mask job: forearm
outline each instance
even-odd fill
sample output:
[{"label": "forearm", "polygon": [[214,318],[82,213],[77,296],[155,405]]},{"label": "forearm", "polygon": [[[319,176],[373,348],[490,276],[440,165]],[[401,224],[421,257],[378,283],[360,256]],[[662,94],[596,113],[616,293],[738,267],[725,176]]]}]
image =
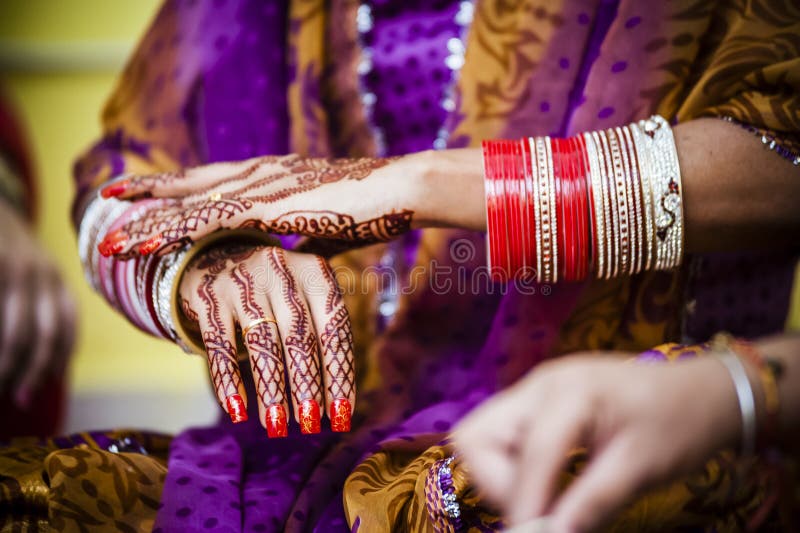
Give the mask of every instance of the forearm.
[{"label": "forearm", "polygon": [[[718,119],[709,118],[696,120],[675,126],[674,133],[682,177],[687,252],[703,252],[797,245],[800,226],[800,169],[772,152],[762,149],[761,144],[753,135],[734,125]],[[485,231],[486,223],[482,154],[480,147],[414,154],[397,162],[413,168],[415,227],[445,226]]]},{"label": "forearm", "polygon": [[717,119],[700,119],[677,126],[674,130],[683,179],[686,249],[692,252],[727,251],[758,248],[796,246],[800,243],[800,169],[774,153],[762,148],[760,140],[736,125]]}]

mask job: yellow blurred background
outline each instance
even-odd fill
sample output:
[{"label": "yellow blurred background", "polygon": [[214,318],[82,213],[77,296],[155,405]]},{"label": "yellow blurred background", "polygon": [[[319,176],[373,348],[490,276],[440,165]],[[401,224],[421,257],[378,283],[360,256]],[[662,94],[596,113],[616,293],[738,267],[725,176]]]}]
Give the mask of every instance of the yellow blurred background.
[{"label": "yellow blurred background", "polygon": [[210,395],[203,359],[184,355],[175,345],[142,334],[114,312],[89,287],[84,280],[76,249],[76,237],[68,217],[73,190],[71,168],[74,158],[99,137],[99,113],[106,99],[110,94],[117,75],[159,6],[161,0],[3,0],[0,4],[0,82],[27,128],[39,184],[39,207],[38,234],[59,265],[79,304],[81,325],[77,349],[70,368],[68,410],[64,431],[129,426],[173,432],[187,425],[208,423],[221,411]]},{"label": "yellow blurred background", "polygon": [[[160,4],[160,0],[3,0],[0,4],[0,82],[12,98],[28,129],[40,185],[38,234],[55,257],[78,300],[81,313],[79,343],[70,370],[69,411],[64,430],[130,426],[168,431],[210,421],[220,412],[207,387],[206,367],[200,358],[189,358],[168,342],[152,339],[134,329],[90,290],[82,275],[76,249],[75,236],[67,215],[72,194],[71,165],[76,156],[99,136],[99,113],[124,62]],[[795,309],[789,325],[800,330],[800,291],[795,286]]]}]

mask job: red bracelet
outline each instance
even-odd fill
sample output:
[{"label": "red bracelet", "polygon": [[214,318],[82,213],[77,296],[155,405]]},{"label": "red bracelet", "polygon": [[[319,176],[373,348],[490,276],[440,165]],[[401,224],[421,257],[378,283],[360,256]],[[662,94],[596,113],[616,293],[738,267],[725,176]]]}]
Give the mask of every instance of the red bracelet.
[{"label": "red bracelet", "polygon": [[571,139],[565,139],[563,143],[565,147],[565,165],[567,169],[565,173],[567,186],[569,192],[567,210],[569,214],[569,232],[567,236],[568,248],[568,264],[565,273],[565,280],[574,282],[577,278],[578,263],[577,252],[579,233],[579,226],[577,209],[578,197],[578,192],[576,184],[574,162],[574,149]]},{"label": "red bracelet", "polygon": [[583,179],[583,183],[586,189],[586,194],[585,196],[587,205],[585,211],[587,215],[587,221],[586,234],[587,242],[585,254],[586,258],[585,268],[586,268],[584,279],[590,273],[596,270],[597,247],[599,242],[599,236],[597,235],[596,212],[595,214],[594,191],[592,185],[586,145],[584,135],[577,135],[576,138],[580,153],[579,160],[579,165]]},{"label": "red bracelet", "polygon": [[510,142],[514,158],[514,172],[516,207],[516,211],[519,221],[518,262],[515,268],[514,277],[522,279],[527,276],[528,259],[529,255],[528,248],[530,244],[530,240],[528,234],[528,223],[526,217],[527,210],[526,205],[525,176],[526,178],[525,159],[523,153],[523,148],[519,140],[511,141]]},{"label": "red bracelet", "polygon": [[514,141],[503,141],[501,145],[502,155],[503,180],[504,182],[508,228],[509,261],[507,270],[505,274],[507,279],[515,279],[522,264],[522,228],[519,201],[519,193],[520,175],[517,171],[515,145]]},{"label": "red bracelet", "polygon": [[523,152],[523,157],[525,162],[524,169],[526,209],[528,223],[527,226],[529,255],[526,259],[526,264],[529,266],[527,274],[531,275],[535,278],[537,274],[536,270],[537,258],[537,238],[535,226],[534,189],[535,185],[533,181],[533,166],[535,163],[533,160],[529,140],[525,138],[521,141]]},{"label": "red bracelet", "polygon": [[576,241],[576,261],[577,265],[576,280],[584,280],[588,275],[588,267],[590,260],[590,229],[589,192],[587,188],[587,173],[583,163],[585,155],[582,149],[581,137],[572,137],[572,144],[574,149],[573,156],[573,163],[575,167],[574,177],[577,192],[576,197],[576,211],[578,219],[578,227]]},{"label": "red bracelet", "polygon": [[501,254],[500,215],[499,208],[499,197],[498,184],[496,174],[495,143],[491,141],[485,141],[482,143],[484,159],[485,185],[487,209],[487,234],[488,262],[490,270],[490,274],[493,279],[500,279],[497,273]]}]

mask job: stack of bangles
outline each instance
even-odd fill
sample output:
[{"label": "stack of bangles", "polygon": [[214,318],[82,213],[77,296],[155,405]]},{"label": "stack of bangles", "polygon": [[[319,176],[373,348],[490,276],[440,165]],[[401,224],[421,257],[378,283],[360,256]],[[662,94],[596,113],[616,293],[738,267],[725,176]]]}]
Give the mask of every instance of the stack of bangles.
[{"label": "stack of bangles", "polygon": [[587,133],[564,139],[536,137],[510,141],[503,140],[485,141],[483,147],[487,216],[487,250],[489,267],[494,279],[504,281],[517,278],[533,279],[541,283],[583,280],[591,276],[602,279],[634,274],[646,270],[670,270],[681,264],[683,253],[683,224],[681,176],[672,129],[663,117],[654,117],[622,127]]}]

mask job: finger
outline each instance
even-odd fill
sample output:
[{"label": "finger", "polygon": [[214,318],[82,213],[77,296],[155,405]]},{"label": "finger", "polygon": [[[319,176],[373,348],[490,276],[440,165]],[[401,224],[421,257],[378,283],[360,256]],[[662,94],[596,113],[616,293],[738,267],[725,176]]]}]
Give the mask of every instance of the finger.
[{"label": "finger", "polygon": [[470,476],[481,489],[488,499],[501,507],[505,507],[513,491],[519,452],[518,442],[521,438],[520,426],[523,420],[509,415],[511,402],[501,394],[491,398],[469,413],[456,427],[452,436],[454,444],[467,466]]},{"label": "finger", "polygon": [[129,221],[103,236],[103,240],[99,243],[97,248],[100,254],[107,258],[113,255],[119,257],[127,257],[134,251],[138,253],[138,249],[142,244],[146,240],[163,229],[175,224],[179,221],[182,214],[186,209],[182,201],[175,200],[163,200],[159,201],[146,201],[138,205],[134,219]]},{"label": "finger", "polygon": [[294,401],[294,415],[300,426],[302,434],[320,433],[320,411],[323,398],[320,368],[320,352],[317,338],[304,294],[298,287],[293,274],[287,264],[284,251],[278,248],[269,248],[267,254],[271,269],[276,277],[276,289],[281,289],[271,294],[270,300],[276,316],[287,362],[291,393]]},{"label": "finger", "polygon": [[207,355],[212,384],[219,402],[228,413],[235,424],[247,420],[246,395],[238,366],[233,311],[217,293],[216,284],[217,276],[206,273],[196,293],[203,303],[202,308],[206,311],[198,316],[200,329]]},{"label": "finger", "polygon": [[329,265],[322,258],[305,255],[294,254],[290,257],[298,258],[303,288],[315,329],[318,333],[321,352],[322,374],[324,382],[326,413],[331,423],[331,429],[335,432],[350,432],[352,414],[355,404],[356,388],[352,328],[349,314],[343,300],[340,288]]},{"label": "finger", "polygon": [[27,360],[23,362],[20,377],[15,388],[14,396],[16,404],[25,409],[29,408],[32,395],[42,378],[49,364],[53,361],[57,328],[56,315],[55,278],[52,274],[39,271],[35,276],[35,286],[31,301],[33,313],[32,331],[32,349]]},{"label": "finger", "polygon": [[557,504],[552,517],[553,530],[564,531],[590,531],[596,529],[606,522],[645,486],[643,470],[637,456],[646,456],[622,439],[615,439],[592,460],[583,474],[576,479]]},{"label": "finger", "polygon": [[244,261],[231,270],[230,275],[238,291],[238,299],[236,310],[244,342],[249,354],[252,372],[259,401],[259,417],[271,438],[288,436],[287,421],[288,406],[284,376],[283,351],[272,308],[263,290],[259,292],[256,280]]},{"label": "finger", "polygon": [[[176,247],[196,241],[224,227],[239,227],[238,222],[244,213],[248,212],[255,204],[251,201],[246,199],[224,198],[213,196],[205,200],[184,206],[180,211],[158,220],[151,227],[153,231],[146,236],[142,233],[143,240],[127,249],[143,255],[155,254],[160,255],[173,251]],[[123,248],[122,254],[127,252]]]},{"label": "finger", "polygon": [[530,418],[530,426],[523,434],[523,441],[515,473],[514,489],[511,493],[508,502],[508,518],[512,524],[520,524],[537,517],[544,515],[554,498],[559,476],[568,460],[568,452],[579,443],[580,437],[584,432],[583,414],[575,409],[538,410],[538,414]]},{"label": "finger", "polygon": [[204,192],[215,186],[239,179],[244,179],[264,165],[277,161],[277,156],[265,156],[238,162],[220,162],[177,171],[133,176],[126,176],[107,185],[101,189],[101,197],[108,198],[131,199],[141,197],[182,197]]},{"label": "finger", "polygon": [[0,342],[0,384],[7,385],[18,366],[20,360],[28,356],[30,333],[30,327],[33,322],[31,300],[32,290],[32,276],[30,272],[23,272],[15,268],[9,273],[7,294],[2,304],[4,317]]}]

